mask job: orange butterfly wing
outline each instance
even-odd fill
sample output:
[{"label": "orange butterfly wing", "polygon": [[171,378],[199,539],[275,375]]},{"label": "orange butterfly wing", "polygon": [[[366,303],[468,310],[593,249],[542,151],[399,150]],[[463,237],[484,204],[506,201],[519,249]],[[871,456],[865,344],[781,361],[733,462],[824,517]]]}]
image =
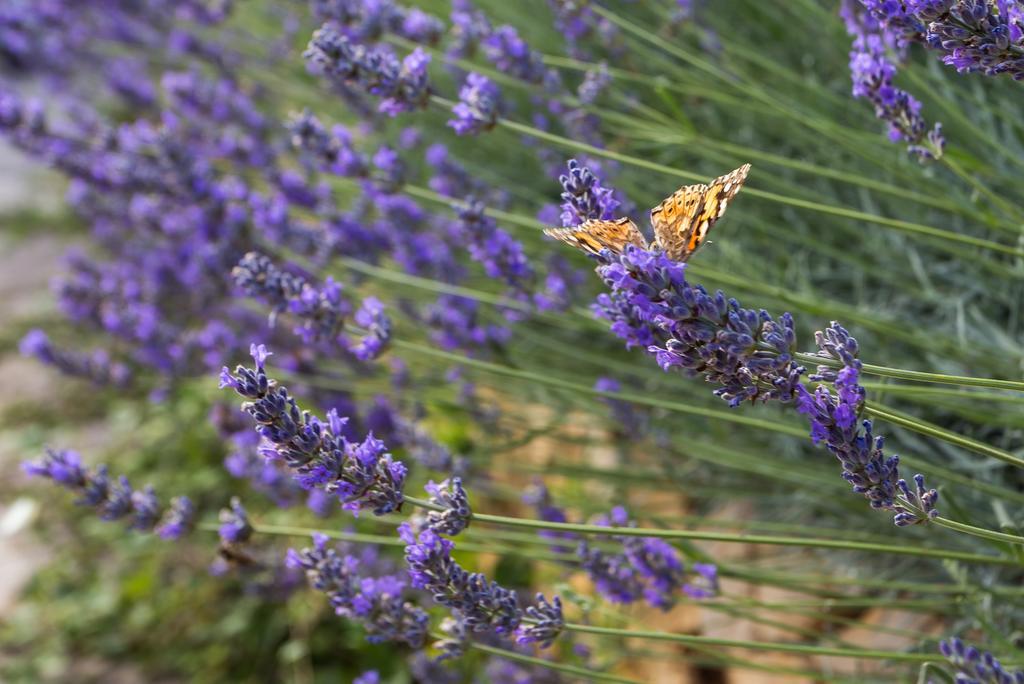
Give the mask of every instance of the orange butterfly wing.
[{"label": "orange butterfly wing", "polygon": [[543,233],[585,252],[596,255],[606,248],[617,254],[621,254],[629,243],[642,249],[648,249],[648,244],[636,225],[628,217],[615,220],[588,220],[579,226],[559,229],[545,229]]},{"label": "orange butterfly wing", "polygon": [[686,261],[704,243],[709,232],[714,225],[724,214],[729,204],[742,187],[750,170],[750,164],[745,164],[737,169],[713,180],[707,185],[700,184],[682,187],[652,210],[651,219],[656,242],[665,252],[668,257],[677,261]]}]

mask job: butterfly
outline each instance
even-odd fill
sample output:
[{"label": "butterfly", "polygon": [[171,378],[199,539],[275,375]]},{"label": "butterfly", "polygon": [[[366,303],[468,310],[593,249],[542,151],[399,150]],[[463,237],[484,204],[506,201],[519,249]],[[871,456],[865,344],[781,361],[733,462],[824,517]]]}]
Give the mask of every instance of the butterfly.
[{"label": "butterfly", "polygon": [[671,260],[686,261],[701,247],[714,224],[723,216],[729,204],[743,186],[750,169],[749,163],[706,184],[687,185],[682,187],[651,210],[651,222],[654,234],[653,243],[649,245],[635,223],[627,217],[611,220],[589,219],[577,227],[544,229],[544,233],[585,252],[597,255],[605,248],[620,255],[629,244],[645,250],[655,247],[660,248]]}]

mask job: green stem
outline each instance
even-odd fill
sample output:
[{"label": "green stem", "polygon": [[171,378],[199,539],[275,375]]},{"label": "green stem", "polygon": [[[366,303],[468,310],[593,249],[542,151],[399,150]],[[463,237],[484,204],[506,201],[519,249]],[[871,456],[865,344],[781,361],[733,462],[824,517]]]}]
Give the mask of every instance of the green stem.
[{"label": "green stem", "polygon": [[990,530],[973,526],[941,517],[931,518],[931,522],[936,525],[967,534],[999,542],[1006,542],[1014,544],[1024,544],[1024,537]]},{"label": "green stem", "polygon": [[1015,403],[1024,404],[1024,395],[1017,395],[998,392],[978,392],[969,390],[949,389],[937,387],[908,385],[879,382],[862,382],[861,384],[866,390],[892,394],[899,396],[904,395],[908,396],[921,395],[928,396],[949,397],[969,400],[973,402],[984,401]]},{"label": "green stem", "polygon": [[922,420],[911,418],[890,408],[876,404],[869,403],[864,406],[864,413],[921,434],[939,439],[946,442],[1018,467],[1024,467],[1024,458],[1018,457],[1011,453],[976,440],[958,434]]},{"label": "green stem", "polygon": [[638,680],[622,677],[615,675],[556,662],[501,649],[470,640],[466,643],[472,649],[511,660],[583,677],[583,681],[604,681],[625,684],[642,684]]},{"label": "green stem", "polygon": [[702,646],[716,646],[742,648],[754,650],[796,653],[809,655],[897,661],[898,662],[925,662],[935,659],[931,654],[846,648],[825,647],[801,644],[777,643],[770,643],[642,630],[628,630],[570,623],[565,623],[565,629],[572,632],[636,639],[647,639]]},{"label": "green stem", "polygon": [[[551,522],[486,514],[472,513],[472,520],[481,522],[537,529],[585,534],[645,537],[753,544],[759,544],[814,548],[827,548],[957,560],[1000,565],[1017,565],[1017,560],[953,550],[900,546],[863,542],[761,535],[734,534],[702,531],[670,530],[650,528],[623,527]],[[428,501],[406,496],[404,500],[412,505],[435,511],[442,511],[446,509]]]},{"label": "green stem", "polygon": [[[863,364],[862,369],[865,373],[885,377],[922,382],[1003,389],[1024,392],[1024,382],[1017,381],[931,373],[893,368],[868,364]],[[839,360],[826,359],[815,354],[807,353],[798,353],[793,356],[801,362],[838,368],[842,368],[842,364]]]}]

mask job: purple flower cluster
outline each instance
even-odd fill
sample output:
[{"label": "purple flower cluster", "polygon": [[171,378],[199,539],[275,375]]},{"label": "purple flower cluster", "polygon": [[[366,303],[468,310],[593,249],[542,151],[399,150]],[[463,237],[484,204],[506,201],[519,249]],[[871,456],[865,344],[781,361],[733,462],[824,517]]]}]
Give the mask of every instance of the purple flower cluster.
[{"label": "purple flower cluster", "polygon": [[[305,493],[283,464],[267,460],[259,451],[260,437],[251,427],[248,416],[236,406],[226,403],[216,403],[210,413],[209,420],[216,428],[220,437],[233,445],[233,449],[228,453],[223,462],[226,471],[233,477],[248,480],[254,490],[266,496],[278,507],[285,508],[294,505]],[[311,498],[320,491],[309,492]]]},{"label": "purple flower cluster", "polygon": [[343,87],[356,87],[369,94],[383,98],[378,110],[391,116],[425,107],[431,93],[427,71],[431,56],[418,48],[400,61],[391,51],[383,47],[371,48],[356,44],[333,28],[330,24],[325,24],[313,34],[304,56],[314,72]]},{"label": "purple flower cluster", "polygon": [[247,295],[263,299],[272,306],[271,324],[279,312],[287,311],[302,323],[294,332],[307,344],[321,341],[338,342],[359,360],[368,361],[378,357],[386,348],[390,339],[391,325],[381,302],[373,297],[366,298],[352,320],[367,332],[354,344],[341,334],[353,307],[342,295],[341,285],[328,276],[321,288],[314,287],[303,277],[281,270],[266,256],[257,252],[248,252],[232,271],[233,280]]},{"label": "purple flower cluster", "polygon": [[465,197],[468,193],[478,196],[485,194],[486,187],[478,178],[468,172],[454,157],[443,144],[435,143],[427,148],[425,152],[425,160],[433,172],[429,181],[429,187],[440,194],[453,198]]},{"label": "purple flower cluster", "polygon": [[442,295],[426,312],[425,321],[431,330],[433,341],[443,349],[452,350],[460,350],[473,354],[501,348],[510,339],[511,331],[506,327],[487,323],[480,320],[479,304],[476,300],[456,295]]},{"label": "purple flower cluster", "polygon": [[565,625],[560,597],[554,596],[550,603],[542,593],[537,593],[535,597],[535,604],[526,607],[524,614],[528,624],[520,626],[517,635],[517,642],[523,644],[538,643],[541,648],[548,648],[563,631]]},{"label": "purple flower cluster", "polygon": [[606,41],[614,35],[616,27],[602,18],[598,17],[588,5],[574,0],[548,0],[548,4],[551,8],[555,17],[555,28],[565,37],[567,49],[570,55],[579,58],[585,58],[589,56],[588,52],[582,49],[581,44],[595,33],[599,33]]},{"label": "purple flower cluster", "polygon": [[354,148],[351,136],[343,126],[335,126],[329,132],[307,108],[302,112],[291,117],[285,125],[290,134],[292,145],[313,160],[318,168],[333,174],[348,177],[366,177],[369,173],[369,160]]},{"label": "purple flower cluster", "polygon": [[357,343],[349,346],[350,350],[355,357],[361,361],[368,361],[378,358],[388,347],[391,337],[391,319],[386,315],[383,303],[374,296],[364,298],[353,318],[354,323],[366,331]]},{"label": "purple flower cluster", "polygon": [[66,374],[87,379],[99,385],[127,386],[132,380],[131,370],[124,364],[111,360],[110,355],[104,350],[97,350],[89,354],[56,348],[43,330],[33,329],[20,341],[19,350],[23,355],[33,357],[45,364],[53,366]]},{"label": "purple flower cluster", "polygon": [[337,614],[357,622],[366,629],[368,642],[377,643],[388,641],[402,642],[413,648],[421,648],[426,640],[429,618],[426,612],[403,598],[406,588],[405,582],[395,575],[367,576],[359,574],[360,560],[351,555],[341,555],[334,549],[327,546],[327,536],[313,535],[314,547],[300,550],[289,549],[286,562],[289,567],[304,570],[311,587],[327,595]]},{"label": "purple flower cluster", "polygon": [[232,497],[229,508],[225,508],[220,511],[218,533],[222,542],[229,545],[242,544],[249,541],[254,531],[245,508],[238,497]]},{"label": "purple flower cluster", "polygon": [[[153,369],[164,377],[195,374],[217,366],[239,346],[237,329],[261,327],[252,314],[232,305],[230,287],[223,274],[242,256],[255,228],[253,207],[259,197],[233,171],[259,164],[276,177],[266,123],[237,84],[229,88],[224,80],[211,87],[190,71],[186,78],[195,88],[181,86],[182,74],[167,75],[162,84],[169,103],[158,119],[148,117],[118,124],[92,112],[47,120],[40,108],[23,102],[13,92],[0,94],[0,127],[11,142],[25,152],[54,165],[71,179],[69,200],[76,213],[89,224],[97,249],[69,258],[69,271],[58,283],[61,306],[74,322],[97,329],[121,341],[120,348],[138,370]],[[279,238],[287,244],[291,238],[285,229]],[[216,105],[217,98],[233,104]]]},{"label": "purple flower cluster", "polygon": [[378,671],[374,670],[369,670],[361,674],[354,679],[352,684],[380,684],[380,676]]},{"label": "purple flower cluster", "polygon": [[586,105],[590,105],[594,104],[599,96],[612,83],[612,78],[606,63],[602,62],[595,68],[588,69],[584,74],[584,78],[577,91],[577,95],[581,103]]},{"label": "purple flower cluster", "polygon": [[500,89],[489,79],[475,72],[468,74],[459,92],[459,100],[451,110],[455,118],[448,121],[448,125],[459,135],[475,135],[492,129],[496,124],[500,109]]},{"label": "purple flower cluster", "polygon": [[689,375],[703,375],[707,381],[721,385],[714,393],[736,407],[745,400],[776,400],[787,402],[793,400],[803,369],[794,359],[796,340],[793,319],[788,313],[775,319],[766,312],[742,308],[735,299],[729,299],[720,291],[711,296],[702,286],[689,284],[684,275],[685,265],[671,260],[662,253],[628,247],[623,255],[612,255],[596,269],[612,292],[600,295],[594,308],[597,315],[609,321],[613,332],[626,341],[627,347],[640,346],[656,359],[663,370],[678,369]]},{"label": "purple flower cluster", "polygon": [[486,15],[473,7],[471,0],[452,0],[451,25],[447,54],[454,59],[463,59],[472,57],[482,42],[492,31],[492,27]]},{"label": "purple flower cluster", "polygon": [[[70,0],[12,0],[0,8],[0,72],[8,72],[14,76],[41,75],[60,83],[64,87],[79,87],[78,76],[88,83],[86,74],[104,76],[109,81],[126,83],[132,75],[136,85],[142,86],[144,79],[121,70],[127,60],[119,57],[125,46],[141,47],[154,53],[175,54],[189,51],[196,56],[216,58],[225,56],[219,51],[204,55],[201,46],[209,52],[213,46],[201,44],[188,24],[214,24],[223,21],[230,12],[231,2],[176,1],[158,0],[142,3],[128,2],[106,3],[102,6]],[[104,50],[103,45],[120,47]]]},{"label": "purple flower cluster", "polygon": [[887,50],[899,45],[899,41],[888,34],[872,14],[865,14],[863,10],[853,4],[857,0],[846,0],[841,9],[849,32],[854,38],[850,56],[850,66],[854,97],[866,99],[874,105],[876,117],[888,123],[890,139],[895,142],[900,141],[908,143],[908,150],[923,160],[933,159],[941,156],[945,143],[940,124],[936,124],[930,131],[921,115],[921,103],[907,92],[895,86],[893,82],[897,69],[887,54]]},{"label": "purple flower cluster", "polygon": [[[561,603],[557,598],[550,604],[540,596],[533,611],[520,609],[516,592],[505,588],[480,573],[469,573],[451,557],[455,542],[442,537],[433,529],[425,529],[416,534],[411,524],[403,523],[399,528],[399,536],[407,543],[405,555],[413,586],[429,592],[434,601],[451,609],[456,623],[455,632],[488,632],[508,636],[515,634],[523,643],[538,642],[545,646],[550,644],[560,632],[564,624],[561,614]],[[532,618],[528,623],[523,623],[524,613]]]},{"label": "purple flower cluster", "polygon": [[1024,670],[1008,671],[1002,665],[990,652],[981,653],[975,647],[967,645],[958,638],[953,637],[939,642],[939,651],[956,669],[954,676],[957,684],[1024,684]]},{"label": "purple flower cluster", "polygon": [[194,523],[194,508],[187,497],[178,497],[172,500],[170,505],[161,515],[160,504],[152,487],[148,486],[141,491],[133,490],[129,480],[123,475],[112,482],[105,465],[92,470],[82,465],[80,457],[76,452],[49,450],[41,462],[24,462],[23,469],[29,476],[43,477],[79,494],[78,505],[91,507],[106,521],[127,519],[131,528],[147,532],[152,531],[166,539],[177,539],[191,531]]},{"label": "purple flower cluster", "polygon": [[1006,74],[1017,80],[1024,80],[1024,7],[1016,0],[908,0],[897,2],[886,0],[860,0],[862,4],[880,26],[902,43],[919,42],[940,53],[944,63],[955,68],[960,72],[979,72],[988,75]]},{"label": "purple flower cluster", "polygon": [[[884,438],[873,436],[871,420],[858,421],[867,394],[859,382],[861,363],[857,357],[859,352],[857,343],[842,326],[834,322],[829,328],[816,334],[819,353],[823,358],[842,361],[843,367],[837,371],[824,365],[809,379],[823,381],[812,393],[801,384],[798,388],[797,406],[799,411],[808,416],[811,422],[811,436],[815,443],[824,442],[843,466],[843,476],[853,487],[853,491],[865,495],[872,507],[895,512],[894,523],[899,526],[923,523],[938,515],[935,507],[938,497],[937,490],[926,490],[922,474],[915,475],[915,490],[911,491],[907,482],[899,477],[898,456],[886,457],[883,451]],[[834,383],[835,396],[824,383]]]},{"label": "purple flower cluster", "polygon": [[338,498],[345,509],[356,513],[369,507],[377,516],[401,509],[403,499],[402,491],[407,471],[401,462],[393,461],[382,442],[370,434],[361,442],[351,442],[344,436],[347,419],[340,417],[335,409],[328,412],[326,423],[300,408],[285,388],[268,378],[264,364],[270,354],[263,345],[253,345],[251,350],[256,368],[237,367],[233,374],[225,367],[221,373],[221,387],[230,387],[248,400],[242,406],[255,422],[257,430],[264,441],[261,450],[266,458],[279,460],[294,472],[295,479],[306,489],[319,489]]},{"label": "purple flower cluster", "polygon": [[[680,590],[692,598],[701,599],[717,595],[717,567],[704,563],[693,563],[689,573],[675,548],[658,538],[615,535],[612,530],[607,537],[622,545],[622,553],[612,552],[594,545],[592,540],[573,533],[544,530],[539,534],[546,538],[578,542],[576,554],[584,571],[588,574],[598,593],[610,601],[618,603],[632,603],[642,599],[651,605],[666,610],[675,604],[675,593]],[[563,523],[568,521],[565,512],[554,504],[546,487],[538,482],[532,486],[524,497],[524,502],[534,507],[541,519],[550,522]],[[612,527],[636,527],[623,507],[614,507],[609,516],[599,516],[593,524]],[[570,549],[564,545],[552,545],[551,551],[565,553]]]},{"label": "purple flower cluster", "polygon": [[563,201],[561,218],[563,226],[568,227],[577,226],[589,219],[599,219],[606,220],[615,218],[615,211],[620,203],[615,197],[612,189],[603,187],[589,168],[580,165],[577,160],[571,158],[568,162],[568,173],[558,177],[563,189],[561,197]]},{"label": "purple flower cluster", "polygon": [[612,291],[599,296],[594,309],[629,346],[642,346],[666,371],[677,368],[690,375],[702,375],[708,381],[722,386],[713,392],[734,407],[746,400],[793,402],[810,419],[814,443],[824,442],[843,464],[844,478],[876,508],[894,511],[896,525],[918,524],[936,516],[937,491],[925,489],[922,475],[915,476],[915,489],[899,478],[898,457],[885,457],[882,448],[883,440],[872,436],[870,420],[857,425],[866,392],[858,383],[860,367],[857,343],[838,323],[816,336],[821,356],[844,364],[838,373],[823,365],[811,379],[834,384],[835,394],[823,383],[810,393],[800,380],[805,369],[795,362],[796,338],[793,318],[786,312],[776,320],[765,311],[744,310],[735,299],[727,299],[721,291],[712,296],[701,286],[694,286],[685,281],[685,264],[675,263],[659,252],[648,252],[629,246],[621,256],[608,253],[597,271]]},{"label": "purple flower cluster", "polygon": [[417,43],[432,44],[439,42],[444,30],[444,25],[439,19],[416,8],[407,8],[390,1],[367,2],[363,0],[311,0],[311,8],[316,18],[329,24],[354,40],[371,42],[379,40],[387,33],[392,33]]},{"label": "purple flower cluster", "polygon": [[426,528],[415,536],[409,523],[403,523],[398,532],[406,544],[405,557],[414,586],[428,592],[436,602],[458,612],[458,616],[471,632],[493,631],[499,634],[510,635],[517,629],[523,617],[515,592],[500,586],[497,582],[489,581],[482,573],[470,573],[461,567],[451,556],[455,543]]},{"label": "purple flower cluster", "polygon": [[[583,568],[591,578],[598,593],[614,603],[632,603],[642,599],[651,605],[666,610],[674,605],[676,592],[681,590],[693,599],[709,598],[717,594],[717,568],[711,564],[694,563],[689,574],[675,547],[658,538],[615,535],[610,537],[622,544],[623,553],[613,553],[597,548],[585,539],[580,541],[577,553]],[[595,524],[618,527],[635,527],[623,507],[614,507],[609,516],[597,518]]]},{"label": "purple flower cluster", "polygon": [[453,230],[465,243],[471,257],[483,266],[485,272],[488,277],[502,280],[509,286],[512,296],[518,299],[524,298],[530,290],[534,274],[521,244],[505,231],[497,227],[495,220],[486,214],[484,204],[470,197],[467,205],[454,207],[459,218]]},{"label": "purple flower cluster", "polygon": [[540,54],[534,51],[530,47],[519,35],[515,27],[503,25],[490,32],[482,41],[485,56],[501,72],[530,83],[539,84],[544,82],[547,76],[547,72]]},{"label": "purple flower cluster", "polygon": [[455,477],[445,480],[438,484],[431,481],[424,487],[430,496],[429,501],[433,504],[443,507],[443,511],[430,510],[427,514],[426,527],[440,534],[451,536],[456,536],[464,530],[469,527],[472,515],[467,494],[459,477]]}]

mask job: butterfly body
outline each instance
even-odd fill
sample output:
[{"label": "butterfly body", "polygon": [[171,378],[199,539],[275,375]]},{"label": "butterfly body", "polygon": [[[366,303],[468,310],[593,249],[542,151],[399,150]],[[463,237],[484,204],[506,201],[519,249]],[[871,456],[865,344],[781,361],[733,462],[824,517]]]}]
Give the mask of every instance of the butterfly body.
[{"label": "butterfly body", "polygon": [[733,171],[717,178],[709,183],[683,186],[651,210],[651,222],[654,234],[653,244],[649,245],[635,224],[628,218],[613,220],[589,220],[577,227],[545,230],[545,234],[592,254],[599,254],[604,248],[621,254],[630,243],[642,249],[659,248],[670,258],[677,261],[685,261],[705,243],[707,236],[714,225],[724,214],[729,204],[742,187],[750,170],[750,165],[746,164]]}]

